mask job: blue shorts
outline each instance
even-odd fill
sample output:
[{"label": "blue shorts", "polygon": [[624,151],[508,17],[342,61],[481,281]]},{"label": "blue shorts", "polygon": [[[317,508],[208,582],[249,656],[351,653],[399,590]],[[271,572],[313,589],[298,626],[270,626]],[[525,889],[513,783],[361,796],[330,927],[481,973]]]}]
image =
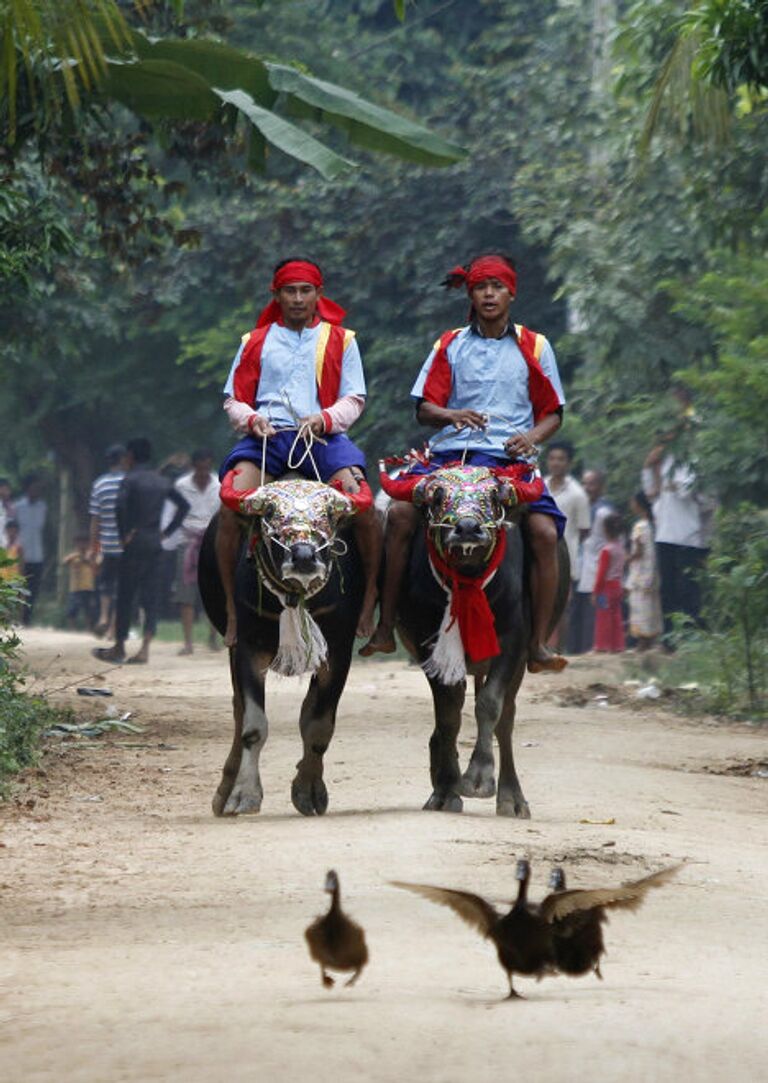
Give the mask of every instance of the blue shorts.
[{"label": "blue shorts", "polygon": [[[356,466],[365,472],[366,465],[365,454],[344,434],[332,434],[322,437],[328,443],[313,442],[310,456],[305,454],[304,440],[298,442],[291,457],[293,462],[299,462],[304,456],[304,461],[295,467],[289,465],[288,460],[296,435],[296,429],[281,430],[266,440],[266,472],[275,479],[294,469],[309,480],[317,480],[311,458],[315,461],[322,481],[327,482],[338,470]],[[262,466],[263,439],[247,435],[234,446],[221,465],[219,472],[220,481],[238,462],[246,461]]]},{"label": "blue shorts", "polygon": [[[536,501],[526,504],[530,511],[548,515],[554,519],[557,530],[558,537],[562,537],[565,529],[567,518],[558,506],[548,490],[545,483],[543,495]],[[415,464],[407,473],[426,475],[449,463],[455,463],[461,459],[456,452],[440,451],[432,453],[429,464]],[[494,456],[482,451],[469,451],[464,462],[469,466],[482,466],[493,468],[510,465],[511,460]]]}]

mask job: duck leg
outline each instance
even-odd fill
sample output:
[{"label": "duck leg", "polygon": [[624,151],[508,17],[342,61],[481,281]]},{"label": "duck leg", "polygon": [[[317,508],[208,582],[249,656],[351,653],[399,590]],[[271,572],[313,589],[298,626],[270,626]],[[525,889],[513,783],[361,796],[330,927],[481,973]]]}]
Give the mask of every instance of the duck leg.
[{"label": "duck leg", "polygon": [[350,987],[354,985],[362,972],[363,967],[359,967],[345,984],[345,987]]},{"label": "duck leg", "polygon": [[510,991],[508,997],[505,999],[525,999],[521,994],[514,989],[513,982],[513,974],[509,972],[508,976]]},{"label": "duck leg", "polygon": [[332,988],[335,983],[334,978],[329,975],[326,971],[324,966],[320,966],[322,983],[325,988]]}]

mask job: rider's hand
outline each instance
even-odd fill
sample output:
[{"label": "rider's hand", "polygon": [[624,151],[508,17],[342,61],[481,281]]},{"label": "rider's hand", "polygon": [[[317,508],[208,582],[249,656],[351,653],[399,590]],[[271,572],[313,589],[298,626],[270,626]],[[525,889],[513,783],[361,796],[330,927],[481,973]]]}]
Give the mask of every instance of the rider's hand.
[{"label": "rider's hand", "polygon": [[474,410],[457,408],[450,411],[451,417],[451,423],[458,429],[466,427],[475,430],[482,429],[486,426],[487,422],[485,415]]},{"label": "rider's hand", "polygon": [[315,436],[322,436],[325,432],[325,423],[322,413],[318,413],[302,418],[300,421],[301,426],[307,426]]},{"label": "rider's hand", "polygon": [[507,453],[511,458],[533,458],[536,454],[536,447],[531,441],[528,434],[518,433],[507,439],[504,446]]},{"label": "rider's hand", "polygon": [[275,430],[269,421],[258,413],[249,418],[248,427],[251,434],[256,437],[269,437],[275,435]]}]

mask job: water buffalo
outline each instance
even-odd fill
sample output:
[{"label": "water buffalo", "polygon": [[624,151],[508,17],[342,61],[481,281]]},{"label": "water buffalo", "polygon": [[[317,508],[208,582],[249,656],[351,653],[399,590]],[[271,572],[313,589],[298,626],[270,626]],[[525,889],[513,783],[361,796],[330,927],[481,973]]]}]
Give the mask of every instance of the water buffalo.
[{"label": "water buffalo", "polygon": [[[512,745],[516,696],[525,672],[531,628],[524,513],[520,500],[538,496],[540,483],[521,481],[483,467],[449,466],[424,476],[410,487],[382,476],[382,483],[391,496],[410,499],[424,511],[424,529],[415,533],[397,612],[397,631],[412,654],[420,661],[428,678],[434,702],[435,727],[430,742],[430,768],[433,791],[424,807],[433,810],[462,811],[462,797],[495,798],[497,814],[529,819],[530,811],[516,774]],[[468,674],[477,675],[475,709],[478,736],[466,771],[461,775],[457,747]],[[567,598],[569,571],[567,547],[559,542],[560,581],[552,626],[559,620]],[[496,788],[493,742],[494,733],[499,747],[499,780]]]},{"label": "water buffalo", "polygon": [[[333,735],[337,706],[347,677],[364,588],[362,567],[352,539],[343,529],[357,509],[371,505],[371,490],[363,482],[360,494],[346,494],[322,483],[290,478],[275,481],[248,492],[234,492],[225,477],[221,496],[244,517],[246,530],[236,574],[237,645],[230,649],[235,735],[212,806],[216,816],[259,812],[263,795],[258,762],[269,732],[265,709],[265,677],[269,667],[285,674],[314,673],[299,715],[303,749],[291,790],[293,805],[304,815],[321,815],[327,810],[328,796],[323,779],[323,757]],[[226,625],[225,601],[215,554],[216,518],[205,533],[200,555],[198,578],[204,607],[212,623],[222,634]]]}]

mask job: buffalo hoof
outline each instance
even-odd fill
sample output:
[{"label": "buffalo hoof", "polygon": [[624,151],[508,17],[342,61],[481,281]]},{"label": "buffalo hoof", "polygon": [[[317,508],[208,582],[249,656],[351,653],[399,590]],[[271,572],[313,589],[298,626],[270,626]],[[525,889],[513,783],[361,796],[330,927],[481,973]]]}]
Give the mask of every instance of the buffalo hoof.
[{"label": "buffalo hoof", "polygon": [[262,789],[252,790],[247,790],[236,785],[224,805],[221,815],[228,816],[255,814],[260,812],[263,796]]},{"label": "buffalo hoof", "polygon": [[463,797],[485,799],[490,799],[496,795],[496,784],[493,772],[493,767],[484,768],[478,765],[470,764],[460,781],[459,792]]},{"label": "buffalo hoof", "polygon": [[463,811],[463,802],[461,798],[458,794],[451,792],[446,794],[434,791],[423,807],[423,810],[430,811],[441,811],[459,813]]},{"label": "buffalo hoof", "polygon": [[220,817],[224,814],[224,810],[232,789],[231,784],[223,788],[223,783],[216,792],[212,801],[212,809],[215,816]]},{"label": "buffalo hoof", "polygon": [[524,798],[517,800],[513,798],[501,798],[497,800],[496,810],[496,814],[500,816],[511,817],[522,819],[530,819],[531,815],[528,803]]},{"label": "buffalo hoof", "polygon": [[314,779],[309,786],[302,785],[297,778],[292,785],[291,796],[292,802],[297,811],[305,816],[324,815],[328,807],[328,794],[327,789],[322,779]]}]

